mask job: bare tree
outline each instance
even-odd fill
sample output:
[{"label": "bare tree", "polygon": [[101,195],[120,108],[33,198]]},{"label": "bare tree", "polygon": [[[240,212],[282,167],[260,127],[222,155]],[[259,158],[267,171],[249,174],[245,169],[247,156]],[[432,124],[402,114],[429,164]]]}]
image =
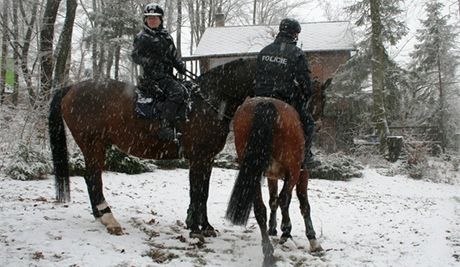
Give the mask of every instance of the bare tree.
[{"label": "bare tree", "polygon": [[47,0],[41,26],[40,37],[40,49],[39,47],[41,69],[40,74],[41,89],[40,94],[41,99],[48,100],[50,97],[51,86],[53,71],[54,62],[53,61],[53,50],[54,30],[54,26],[56,19],[58,8],[61,0]]},{"label": "bare tree", "polygon": [[172,32],[173,28],[174,15],[174,11],[177,11],[177,9],[174,9],[175,0],[169,0],[165,2],[165,10],[166,26],[166,30],[167,28],[168,32]]},{"label": "bare tree", "polygon": [[12,34],[13,40],[12,45],[14,53],[13,54],[13,62],[14,66],[13,77],[13,83],[12,104],[16,107],[18,103],[19,87],[18,76],[19,78],[19,54],[16,52],[19,51],[19,42],[18,40],[19,36],[18,13],[18,1],[13,1],[13,7],[12,11],[13,17],[13,36]]},{"label": "bare tree", "polygon": [[177,22],[176,41],[176,45],[178,53],[180,53],[180,57],[181,55],[181,44],[182,18],[182,0],[177,0]]},{"label": "bare tree", "polygon": [[57,54],[55,70],[54,75],[53,87],[55,87],[63,85],[65,81],[65,77],[66,67],[68,61],[71,44],[73,28],[74,23],[77,4],[77,0],[66,0],[66,13],[64,25],[58,42],[57,49]]},{"label": "bare tree", "polygon": [[16,51],[20,54],[22,75],[26,84],[26,88],[29,97],[29,101],[32,106],[35,104],[36,96],[32,82],[32,70],[29,70],[29,57],[30,45],[34,31],[37,16],[38,8],[40,2],[36,1],[32,1],[30,10],[26,11],[24,7],[24,0],[19,0],[19,8],[22,17],[25,24],[26,33],[22,39],[23,40],[22,47],[21,51]]},{"label": "bare tree", "polygon": [[8,60],[8,47],[9,37],[8,20],[9,4],[10,0],[5,0],[4,5],[2,20],[2,54],[0,66],[0,104],[3,104],[4,100],[4,95],[6,83],[6,76]]},{"label": "bare tree", "polygon": [[254,13],[253,24],[267,25],[274,24],[278,23],[282,18],[288,17],[293,10],[298,8],[312,1],[308,0],[297,0],[293,1],[281,0],[254,0]]},{"label": "bare tree", "polygon": [[385,71],[384,62],[385,62],[384,57],[385,50],[383,45],[382,34],[382,24],[380,16],[380,0],[370,0],[371,24],[371,35],[372,57],[371,64],[373,100],[373,115],[377,133],[380,137],[381,151],[384,151],[386,144],[385,146],[386,137],[389,133],[384,102],[384,69]]}]

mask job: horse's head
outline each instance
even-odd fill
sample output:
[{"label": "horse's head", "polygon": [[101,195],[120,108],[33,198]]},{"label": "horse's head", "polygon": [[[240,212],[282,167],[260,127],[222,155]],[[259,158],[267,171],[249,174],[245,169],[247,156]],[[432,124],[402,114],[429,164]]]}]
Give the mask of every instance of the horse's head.
[{"label": "horse's head", "polygon": [[312,115],[314,120],[317,121],[322,117],[326,101],[326,96],[325,92],[332,82],[332,78],[330,78],[323,83],[321,83],[318,79],[314,79],[312,82],[312,95],[310,101],[309,107],[308,107],[310,112]]},{"label": "horse's head", "polygon": [[223,100],[232,101],[232,100],[242,102],[248,95],[253,95],[256,64],[256,59],[239,59],[214,68],[203,74],[197,79],[201,89],[205,94],[217,97]]}]

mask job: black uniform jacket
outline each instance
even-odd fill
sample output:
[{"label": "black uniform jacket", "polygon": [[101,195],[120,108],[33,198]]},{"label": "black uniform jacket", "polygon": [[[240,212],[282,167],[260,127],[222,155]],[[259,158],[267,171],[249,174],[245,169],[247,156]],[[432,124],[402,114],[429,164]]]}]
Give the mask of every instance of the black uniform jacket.
[{"label": "black uniform jacket", "polygon": [[255,93],[256,96],[272,96],[283,100],[289,103],[308,100],[311,95],[311,82],[309,76],[308,62],[303,51],[296,46],[296,42],[291,36],[280,33],[273,43],[262,49],[258,55],[256,76]]},{"label": "black uniform jacket", "polygon": [[185,66],[178,54],[171,35],[165,29],[153,30],[145,26],[143,30],[137,34],[134,40],[132,56],[133,61],[143,67],[144,72],[144,76],[153,79],[161,79],[168,75],[173,75],[173,67],[177,69],[180,73],[185,73]]}]

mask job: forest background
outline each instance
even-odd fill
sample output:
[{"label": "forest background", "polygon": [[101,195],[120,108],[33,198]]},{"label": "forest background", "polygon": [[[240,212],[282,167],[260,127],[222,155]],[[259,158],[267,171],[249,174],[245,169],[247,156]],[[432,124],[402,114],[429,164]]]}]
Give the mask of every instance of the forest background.
[{"label": "forest background", "polygon": [[[423,140],[421,144],[404,148],[410,162],[421,164],[425,155],[434,154],[441,158],[459,152],[460,120],[459,46],[460,0],[410,0],[358,0],[334,1],[300,0],[279,1],[269,0],[174,0],[157,2],[165,9],[165,26],[176,39],[176,45],[183,55],[190,55],[206,29],[214,26],[216,12],[224,13],[226,25],[276,25],[283,17],[294,17],[301,22],[343,20],[351,21],[356,42],[356,51],[348,62],[341,67],[334,77],[334,83],[328,94],[329,105],[344,99],[358,105],[351,105],[344,130],[349,138],[345,153],[372,154],[375,148],[383,158],[387,154],[387,137],[394,135],[391,125],[407,127],[434,127],[438,135],[434,140],[425,138],[433,133],[423,132],[406,136],[413,143]],[[18,153],[27,164],[33,153],[46,154],[38,157],[49,158],[48,152],[46,119],[49,99],[53,91],[64,85],[90,78],[109,78],[135,83],[140,71],[130,60],[133,39],[142,27],[142,7],[149,1],[93,0],[41,0],[3,0],[1,18],[0,97],[3,128],[9,130],[2,132],[1,138],[3,159],[0,165],[2,170],[18,169]],[[375,145],[357,149],[352,139],[364,136],[373,136]]]}]

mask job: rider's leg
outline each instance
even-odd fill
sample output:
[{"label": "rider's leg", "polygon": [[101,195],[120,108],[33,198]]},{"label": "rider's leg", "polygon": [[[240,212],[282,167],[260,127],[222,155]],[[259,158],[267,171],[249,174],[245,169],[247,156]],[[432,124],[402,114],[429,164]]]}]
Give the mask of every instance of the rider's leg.
[{"label": "rider's leg", "polygon": [[174,133],[174,129],[176,122],[176,118],[178,111],[184,103],[184,92],[182,87],[178,81],[171,78],[166,78],[159,81],[160,86],[162,87],[166,95],[166,99],[162,105],[161,122],[161,127],[158,133],[159,138],[163,140],[172,140],[178,137],[180,137],[180,133],[176,130],[176,134]]},{"label": "rider's leg", "polygon": [[305,107],[301,107],[303,108],[298,109],[298,112],[303,126],[305,141],[305,154],[304,159],[303,166],[308,168],[310,169],[318,166],[321,162],[314,160],[313,155],[312,151],[311,153],[312,144],[315,132],[315,127],[314,120]]}]

